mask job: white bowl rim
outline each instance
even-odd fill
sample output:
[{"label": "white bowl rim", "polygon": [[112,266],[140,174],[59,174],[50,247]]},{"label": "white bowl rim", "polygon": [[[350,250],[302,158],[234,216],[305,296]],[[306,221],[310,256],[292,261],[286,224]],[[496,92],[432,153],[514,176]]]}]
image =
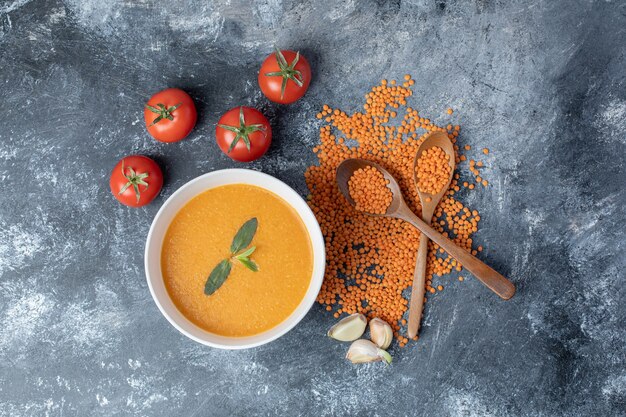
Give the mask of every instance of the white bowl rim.
[{"label": "white bowl rim", "polygon": [[[321,288],[324,276],[325,266],[325,241],[319,225],[313,212],[303,198],[290,186],[277,178],[265,173],[249,169],[236,168],[218,170],[203,174],[187,182],[177,189],[162,205],[155,216],[148,232],[144,254],[144,265],[147,282],[152,297],[160,312],[174,328],[187,337],[201,344],[216,348],[233,350],[257,347],[275,340],[288,332],[299,323],[310,310],[315,302]],[[156,228],[161,226],[161,219],[170,206],[177,202],[182,206],[201,193],[210,189],[229,184],[248,184],[258,186],[277,195],[295,210],[305,225],[310,238],[313,254],[313,270],[310,283],[306,293],[294,311],[284,320],[274,327],[256,335],[245,337],[229,337],[217,335],[204,330],[191,322],[175,307],[176,313],[172,314],[164,307],[163,302],[156,292],[152,281],[159,280],[163,284],[163,278],[160,269],[160,256],[162,245],[162,239],[155,241]],[[225,175],[227,181],[222,184],[207,187],[182,201],[180,196],[188,189],[198,184]],[[257,180],[269,183],[281,188],[281,191],[295,201],[288,201],[285,197],[264,186],[257,183],[251,184],[244,181],[235,181],[229,182],[228,178],[239,176],[253,177]],[[158,245],[159,263],[159,277],[151,277],[149,262],[149,254],[154,245]],[[196,334],[192,334],[186,327],[194,328]],[[199,333],[215,340],[208,340],[198,335]],[[166,232],[170,223],[169,221],[164,227]],[[168,294],[166,299],[173,304]],[[179,316],[176,320],[173,316]],[[179,207],[174,214],[178,213]]]}]

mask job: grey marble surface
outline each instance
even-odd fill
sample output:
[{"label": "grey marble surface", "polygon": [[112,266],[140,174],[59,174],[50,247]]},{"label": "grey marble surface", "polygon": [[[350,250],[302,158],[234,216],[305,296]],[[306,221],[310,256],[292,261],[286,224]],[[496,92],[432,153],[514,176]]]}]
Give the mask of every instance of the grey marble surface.
[{"label": "grey marble surface", "polygon": [[[626,132],[626,4],[622,1],[533,0],[297,2],[269,0],[250,5],[244,1],[0,0],[0,416],[146,415],[151,416],[388,416],[601,416],[626,415],[625,188]],[[400,78],[407,72],[417,80],[410,104],[440,124],[451,120],[462,125],[461,143],[491,150],[485,174],[492,186],[460,198],[484,217],[475,240],[486,248],[481,257],[515,282],[519,293],[504,303],[471,277],[463,283],[445,277],[446,290],[428,303],[421,341],[402,349],[393,347],[394,365],[353,366],[342,359],[347,347],[323,336],[334,318],[316,305],[295,329],[274,343],[253,350],[231,352],[209,349],[184,338],[160,315],[148,292],[143,269],[143,247],[150,222],[163,201],[185,182],[210,170],[238,166],[222,155],[214,143],[214,124],[226,109],[243,104],[257,106],[271,118],[275,139],[268,155],[248,166],[279,177],[305,195],[304,168],[315,161],[311,149],[317,141],[316,113],[324,102],[353,112],[362,104],[364,92],[381,78]],[[292,106],[275,106],[263,98],[256,83],[256,71],[273,44],[300,50],[310,61],[315,75],[307,96]],[[141,107],[152,93],[169,86],[183,87],[195,98],[200,115],[193,135],[178,144],[159,144],[145,132]],[[153,156],[165,170],[165,188],[154,203],[140,210],[118,205],[108,190],[108,174],[119,158],[132,152]],[[452,119],[444,113],[449,105],[456,109]]]}]

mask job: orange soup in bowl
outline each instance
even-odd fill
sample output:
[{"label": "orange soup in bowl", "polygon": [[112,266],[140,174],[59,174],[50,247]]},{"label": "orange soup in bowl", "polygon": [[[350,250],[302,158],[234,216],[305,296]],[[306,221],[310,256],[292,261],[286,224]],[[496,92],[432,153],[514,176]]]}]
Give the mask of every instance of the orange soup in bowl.
[{"label": "orange soup in bowl", "polygon": [[[275,194],[260,187],[242,184],[233,184],[213,188],[194,197],[176,214],[167,231],[162,245],[161,264],[165,286],[170,297],[180,312],[193,323],[205,330],[219,335],[240,337],[256,335],[270,329],[284,321],[299,305],[306,293],[312,276],[313,256],[310,237],[302,220],[291,206]],[[234,237],[245,223],[255,218],[257,226],[250,243],[236,253],[230,252]],[[207,295],[207,281],[217,265],[226,260],[231,269],[217,290]],[[255,249],[241,261],[236,257],[237,253],[245,255],[247,250]]]}]

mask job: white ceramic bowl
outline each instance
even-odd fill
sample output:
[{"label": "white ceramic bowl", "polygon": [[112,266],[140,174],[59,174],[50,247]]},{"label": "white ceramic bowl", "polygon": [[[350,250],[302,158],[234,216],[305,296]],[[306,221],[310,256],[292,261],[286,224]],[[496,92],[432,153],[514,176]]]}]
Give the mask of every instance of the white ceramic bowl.
[{"label": "white ceramic bowl", "polygon": [[[241,349],[259,346],[274,340],[283,335],[299,323],[313,305],[321,287],[325,266],[325,247],[322,233],[314,215],[304,200],[289,186],[276,178],[260,172],[244,169],[226,169],[205,174],[188,182],[171,195],[156,214],[148,234],[145,251],[145,267],[148,284],[152,296],[160,311],[173,326],[186,336],[200,343],[213,347],[227,349]],[[163,239],[170,224],[177,212],[190,200],[202,192],[218,186],[243,183],[258,186],[274,193],[283,199],[296,210],[306,227],[310,238],[313,252],[313,271],[309,286],[303,299],[291,315],[281,323],[273,328],[257,335],[246,337],[229,337],[217,335],[203,330],[184,317],[172,302],[165,287],[160,262]]]}]

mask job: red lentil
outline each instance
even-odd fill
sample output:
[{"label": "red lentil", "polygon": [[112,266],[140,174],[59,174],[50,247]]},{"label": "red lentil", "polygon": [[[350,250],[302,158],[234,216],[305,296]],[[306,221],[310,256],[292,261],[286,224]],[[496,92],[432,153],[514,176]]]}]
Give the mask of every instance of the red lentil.
[{"label": "red lentil", "polygon": [[[418,214],[421,210],[417,191],[413,182],[413,158],[426,133],[436,131],[447,132],[458,152],[459,125],[441,127],[420,115],[416,109],[406,106],[414,80],[405,76],[401,85],[383,80],[366,94],[363,110],[348,114],[324,104],[321,116],[328,123],[320,127],[320,144],[314,149],[320,164],[308,167],[305,177],[310,193],[309,204],[316,216],[325,237],[327,264],[324,281],[317,301],[333,311],[333,317],[360,312],[371,318],[379,317],[390,323],[401,347],[409,341],[399,333],[409,304],[402,294],[411,287],[420,234],[415,228],[400,220],[383,217],[371,217],[351,207],[339,192],[335,182],[335,169],[345,158],[363,158],[381,164],[397,179],[408,205]],[[460,189],[458,182],[461,176],[455,175],[447,192],[436,209],[432,226],[461,246],[471,252],[473,241],[472,235],[478,230],[479,216],[453,197]],[[462,266],[442,251],[439,246],[430,241],[426,274],[428,295],[444,289],[442,285],[433,286],[434,277],[462,270]],[[402,120],[401,125],[388,123],[396,115]],[[385,203],[388,198],[377,196],[376,201]],[[456,154],[457,163],[466,157]],[[475,184],[463,185],[472,190]]]}]

